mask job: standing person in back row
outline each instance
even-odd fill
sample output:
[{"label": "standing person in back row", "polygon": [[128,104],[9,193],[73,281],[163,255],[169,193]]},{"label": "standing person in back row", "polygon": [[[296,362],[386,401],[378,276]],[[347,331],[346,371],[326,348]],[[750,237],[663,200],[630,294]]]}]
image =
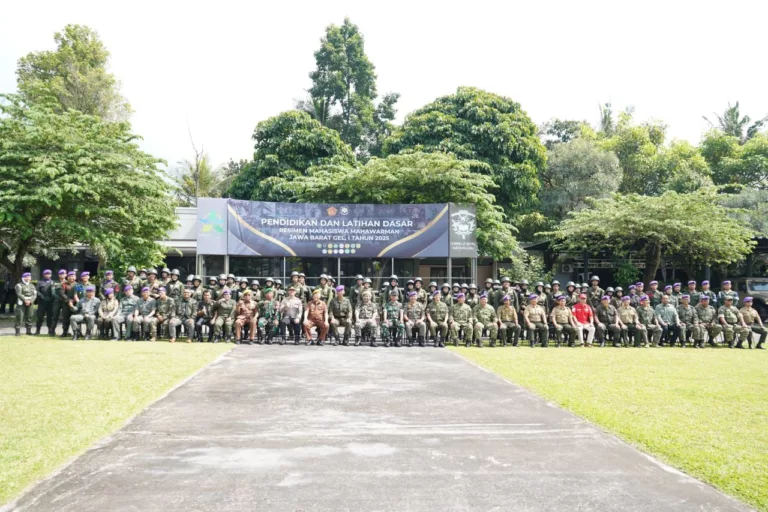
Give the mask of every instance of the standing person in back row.
[{"label": "standing person in back row", "polygon": [[36,328],[35,333],[36,336],[40,335],[40,331],[44,320],[47,319],[47,324],[48,332],[50,335],[53,312],[53,305],[58,299],[54,294],[54,284],[51,278],[53,274],[51,270],[45,269],[42,274],[42,278],[37,285],[37,297],[38,303]]},{"label": "standing person in back row", "polygon": [[22,274],[21,281],[15,287],[16,301],[15,332],[16,336],[20,336],[20,327],[23,320],[27,335],[31,335],[32,323],[32,317],[33,305],[37,296],[37,291],[35,287],[31,282],[31,273],[26,272]]}]

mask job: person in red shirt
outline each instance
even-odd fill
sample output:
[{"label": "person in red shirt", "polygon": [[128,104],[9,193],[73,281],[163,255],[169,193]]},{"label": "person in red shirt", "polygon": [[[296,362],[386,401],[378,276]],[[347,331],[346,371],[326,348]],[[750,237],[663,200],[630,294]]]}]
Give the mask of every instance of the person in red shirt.
[{"label": "person in red shirt", "polygon": [[587,295],[582,293],[579,297],[578,303],[573,306],[572,310],[576,325],[577,333],[575,346],[581,346],[583,338],[583,331],[587,331],[586,347],[591,347],[593,342],[595,332],[594,319],[592,308],[587,302]]}]

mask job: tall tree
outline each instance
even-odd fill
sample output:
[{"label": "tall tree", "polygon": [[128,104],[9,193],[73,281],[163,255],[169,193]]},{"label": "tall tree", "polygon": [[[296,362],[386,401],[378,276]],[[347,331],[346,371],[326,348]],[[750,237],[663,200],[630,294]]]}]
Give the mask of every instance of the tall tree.
[{"label": "tall tree", "polygon": [[324,125],[339,130],[342,140],[365,158],[382,144],[380,138],[388,121],[394,119],[394,105],[400,95],[394,94],[386,95],[383,102],[377,107],[374,102],[377,97],[375,68],[365,53],[363,36],[355,24],[346,18],[341,26],[329,25],[321,42],[321,46],[315,53],[317,68],[309,74],[313,84],[309,91],[310,99],[300,103],[296,106],[306,112],[315,112],[313,116]]},{"label": "tall tree", "polygon": [[713,181],[717,185],[738,185],[762,189],[768,189],[768,136],[760,134],[754,136],[741,146],[737,137],[721,131],[713,130],[705,135],[701,144],[701,152],[711,168]]},{"label": "tall tree", "polygon": [[727,135],[735,137],[743,144],[758,134],[768,120],[768,116],[762,118],[751,123],[751,118],[747,115],[741,116],[739,102],[737,101],[734,106],[729,103],[722,115],[714,113],[717,123],[713,123],[706,116],[702,116],[713,128],[718,129]]},{"label": "tall tree", "polygon": [[231,198],[268,201],[291,201],[292,195],[280,190],[275,189],[267,178],[279,177],[291,180],[303,175],[311,166],[334,163],[352,165],[355,159],[351,148],[343,142],[337,132],[324,126],[304,112],[288,111],[259,123],[254,132],[255,149],[253,161],[235,177],[227,193]]},{"label": "tall tree", "polygon": [[537,128],[519,104],[508,98],[470,87],[459,87],[456,94],[442,97],[410,114],[405,121],[385,143],[384,150],[385,154],[414,151],[451,153],[460,159],[473,160],[472,172],[491,176],[498,187],[495,191],[496,202],[512,218],[529,210],[536,203],[539,187],[538,174],[544,167],[546,160],[546,150],[537,135]]},{"label": "tall tree", "polygon": [[587,198],[599,199],[609,197],[618,189],[622,179],[622,172],[616,154],[600,149],[594,142],[582,139],[576,139],[569,142],[557,144],[549,152],[547,166],[540,176],[542,187],[540,195],[541,209],[545,215],[556,221],[563,219],[568,212],[579,210],[585,207]]},{"label": "tall tree", "polygon": [[76,243],[86,244],[104,261],[118,268],[127,264],[156,264],[163,260],[166,250],[156,242],[177,225],[169,188],[157,167],[161,161],[140,150],[128,123],[108,123],[75,110],[57,112],[43,104],[25,105],[19,97],[3,96],[7,101],[0,103],[0,264],[10,270],[16,279],[20,275],[24,256],[43,254],[56,248],[72,246]]},{"label": "tall tree", "polygon": [[514,229],[506,221],[502,209],[494,204],[493,190],[495,185],[489,176],[479,176],[472,171],[472,162],[457,159],[451,155],[420,153],[416,152],[372,159],[365,164],[321,165],[311,168],[306,175],[294,179],[270,178],[273,187],[293,195],[293,199],[299,202],[389,203],[471,203],[476,206],[478,229],[478,245],[480,253],[500,258],[511,258],[519,249],[514,236]]},{"label": "tall tree", "polygon": [[615,194],[612,198],[600,200],[588,199],[589,208],[572,213],[549,235],[555,238],[554,248],[572,252],[587,251],[593,253],[605,250],[621,255],[637,252],[645,255],[644,281],[655,279],[662,257],[674,256],[687,266],[722,264],[738,262],[751,252],[754,243],[751,239],[753,235],[752,229],[730,215],[732,211],[718,203],[716,194],[711,188],[690,194],[679,194],[671,192],[655,197],[633,194],[625,195]]},{"label": "tall tree", "polygon": [[110,121],[127,120],[131,112],[130,104],[120,95],[120,84],[107,69],[109,53],[96,32],[86,26],[78,25],[67,25],[62,32],[57,32],[54,37],[57,47],[54,51],[33,52],[21,58],[18,63],[17,74],[17,83],[20,94],[29,102],[39,102],[53,97],[58,105],[57,111],[72,109]]},{"label": "tall tree", "polygon": [[202,149],[198,149],[193,142],[192,146],[195,154],[193,160],[186,160],[178,163],[177,174],[175,181],[177,187],[175,193],[180,206],[197,206],[197,198],[202,197],[220,197],[227,189],[231,183],[224,175],[224,170],[211,165],[208,155]]},{"label": "tall tree", "polygon": [[586,123],[582,121],[555,119],[552,119],[540,126],[539,134],[548,150],[550,150],[558,144],[569,142],[579,137],[582,133]]}]

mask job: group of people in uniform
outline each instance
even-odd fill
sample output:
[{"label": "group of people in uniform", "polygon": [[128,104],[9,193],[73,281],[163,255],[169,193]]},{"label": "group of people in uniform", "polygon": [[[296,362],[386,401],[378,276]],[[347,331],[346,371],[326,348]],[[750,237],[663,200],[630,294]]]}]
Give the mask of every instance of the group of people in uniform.
[{"label": "group of people in uniform", "polygon": [[[120,283],[109,269],[98,287],[90,282],[90,273],[60,270],[56,281],[46,269],[35,286],[26,272],[17,286],[16,335],[20,334],[22,322],[28,335],[32,335],[33,305],[37,304],[35,336],[45,322],[50,336],[55,336],[60,319],[64,336],[91,338],[156,341],[163,334],[173,343],[183,332],[187,342],[197,341],[247,343],[301,343],[322,345],[327,341],[344,345],[425,346],[431,341],[436,348],[450,342],[481,347],[486,336],[490,345],[517,346],[526,339],[530,346],[598,346],[691,346],[697,348],[716,344],[721,332],[728,347],[762,349],[768,335],[750,296],[740,299],[727,280],[718,293],[711,291],[709,281],[689,281],[684,291],[680,282],[660,288],[657,281],[630,285],[625,293],[621,287],[601,289],[599,276],[593,276],[589,284],[568,282],[563,290],[558,281],[536,283],[532,290],[527,280],[487,279],[482,291],[474,284],[430,282],[426,288],[421,278],[409,279],[403,288],[395,274],[381,290],[373,290],[371,279],[358,275],[349,290],[326,275],[320,275],[319,286],[310,288],[303,273],[293,272],[285,288],[279,279],[267,278],[264,283],[231,274],[210,278],[206,286],[199,275],[189,275],[183,283],[178,270],[137,269],[131,265]],[[753,333],[760,335],[755,344]]]}]

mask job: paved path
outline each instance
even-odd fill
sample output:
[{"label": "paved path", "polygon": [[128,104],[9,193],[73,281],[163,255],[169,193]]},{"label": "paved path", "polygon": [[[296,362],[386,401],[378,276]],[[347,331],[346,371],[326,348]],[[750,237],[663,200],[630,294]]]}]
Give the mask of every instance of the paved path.
[{"label": "paved path", "polygon": [[61,511],[396,511],[623,510],[747,510],[742,505],[692,478],[664,466],[578,418],[442,349],[240,346],[145,411],[130,424],[9,506],[8,510]]}]

